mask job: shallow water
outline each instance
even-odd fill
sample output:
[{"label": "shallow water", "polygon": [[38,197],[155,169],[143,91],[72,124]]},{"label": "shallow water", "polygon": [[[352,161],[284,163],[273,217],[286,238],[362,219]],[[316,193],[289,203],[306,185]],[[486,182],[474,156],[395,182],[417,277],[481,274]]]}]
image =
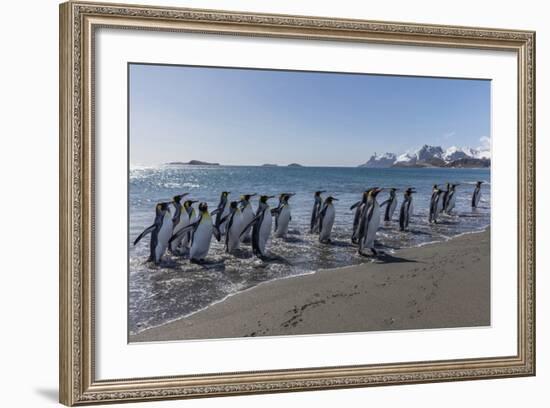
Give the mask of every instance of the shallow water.
[{"label": "shallow water", "polygon": [[[373,186],[400,188],[397,207],[392,223],[382,223],[377,238],[379,249],[390,252],[400,248],[417,246],[448,239],[459,234],[481,230],[490,224],[490,169],[386,169],[305,167],[301,168],[276,167],[198,166],[162,166],[158,167],[134,167],[130,171],[129,212],[129,332],[135,333],[193,313],[238,292],[266,281],[313,272],[318,270],[369,262],[369,259],[358,255],[357,250],[350,242],[353,214],[348,208],[360,199],[362,191]],[[231,191],[230,200],[238,200],[241,194],[250,193],[277,195],[282,192],[297,193],[291,198],[292,218],[287,239],[272,239],[269,250],[272,259],[265,262],[253,256],[249,244],[244,244],[234,256],[223,253],[223,245],[213,239],[206,265],[190,264],[186,258],[166,255],[160,267],[147,263],[149,239],[145,239],[134,247],[132,243],[139,233],[153,222],[155,204],[185,192],[191,193],[189,198],[207,202],[211,211],[217,206],[220,191]],[[323,196],[332,195],[340,199],[335,203],[336,217],[332,233],[332,245],[320,244],[315,236],[308,234],[313,195],[315,190],[328,190]],[[441,215],[438,225],[428,224],[428,210],[432,184],[459,183],[454,214],[450,216]],[[414,204],[415,214],[411,220],[408,232],[400,232],[397,221],[403,192],[408,187],[415,187]],[[471,196],[477,180],[484,181],[480,206],[474,213],[470,208]],[[378,195],[379,204],[387,198],[388,193],[384,191]],[[278,199],[271,199],[271,207],[276,206]],[[254,197],[252,202],[255,210],[258,197]]]}]

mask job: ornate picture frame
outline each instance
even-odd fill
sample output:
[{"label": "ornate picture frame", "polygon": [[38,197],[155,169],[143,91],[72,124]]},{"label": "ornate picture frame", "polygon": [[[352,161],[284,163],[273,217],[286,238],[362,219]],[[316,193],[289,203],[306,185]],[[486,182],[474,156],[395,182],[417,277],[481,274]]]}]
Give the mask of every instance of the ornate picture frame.
[{"label": "ornate picture frame", "polygon": [[[527,31],[385,22],[158,7],[77,2],[60,4],[60,350],[60,402],[67,405],[155,400],[274,392],[311,390],[444,381],[530,376],[535,375],[535,32]],[[504,50],[517,54],[518,136],[518,196],[517,335],[517,353],[513,355],[466,359],[263,371],[102,380],[96,378],[94,332],[95,266],[94,203],[95,196],[94,61],[95,32],[99,27],[177,32],[207,33],[246,36],[441,47],[455,49]]]}]

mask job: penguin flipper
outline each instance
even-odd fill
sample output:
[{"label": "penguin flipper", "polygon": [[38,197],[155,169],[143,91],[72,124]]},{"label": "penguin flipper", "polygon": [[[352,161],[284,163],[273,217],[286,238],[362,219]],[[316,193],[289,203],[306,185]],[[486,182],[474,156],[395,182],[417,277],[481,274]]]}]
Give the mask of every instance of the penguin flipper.
[{"label": "penguin flipper", "polygon": [[386,200],[379,205],[379,207],[383,207],[384,205],[388,205],[391,201],[389,198],[388,200]]},{"label": "penguin flipper", "polygon": [[262,214],[260,212],[260,214],[255,216],[243,229],[240,235],[240,236],[244,235],[251,226],[260,218]]},{"label": "penguin flipper", "polygon": [[186,226],[177,231],[169,240],[168,243],[169,245],[175,240],[190,230],[194,231],[199,224],[201,220],[202,216],[196,221]]},{"label": "penguin flipper", "polygon": [[134,246],[145,236],[150,233],[154,230],[156,225],[154,224],[153,224],[142,232],[136,239],[133,244]]},{"label": "penguin flipper", "polygon": [[350,210],[352,210],[356,208],[357,206],[361,204],[361,201],[359,201],[357,202],[350,207]]},{"label": "penguin flipper", "polygon": [[218,225],[214,225],[213,228],[212,233],[218,242],[222,241],[221,240],[221,232]]}]

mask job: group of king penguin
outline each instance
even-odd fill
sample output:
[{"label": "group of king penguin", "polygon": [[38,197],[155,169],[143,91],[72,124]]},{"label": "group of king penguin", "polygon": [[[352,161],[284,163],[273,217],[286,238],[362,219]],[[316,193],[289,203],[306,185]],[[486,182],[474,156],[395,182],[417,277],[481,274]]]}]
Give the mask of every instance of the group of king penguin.
[{"label": "group of king penguin", "polygon": [[[191,262],[203,263],[209,251],[212,237],[219,241],[223,238],[226,253],[233,253],[244,242],[250,242],[254,256],[265,258],[267,253],[266,249],[272,232],[276,238],[285,238],[292,218],[289,201],[295,193],[280,193],[278,207],[271,208],[267,201],[276,196],[261,195],[255,212],[252,207],[251,199],[258,194],[247,194],[240,196],[240,201],[229,201],[230,192],[225,191],[221,193],[218,206],[210,213],[206,202],[199,203],[197,213],[193,205],[199,201],[184,199],[189,193],[174,196],[171,202],[161,202],[156,205],[154,223],[143,231],[134,242],[134,246],[147,235],[151,235],[149,261],[158,265],[167,250],[174,255],[188,255]],[[350,211],[355,210],[351,242],[358,246],[358,254],[366,256],[365,250],[369,249],[375,257],[379,254],[373,246],[380,225],[382,209],[384,222],[391,222],[397,206],[397,188],[390,188],[388,199],[379,204],[376,197],[384,188],[372,187],[363,192],[361,200],[351,206]],[[331,233],[335,218],[334,202],[337,198],[330,196],[323,200],[322,195],[326,191],[315,191],[309,234],[318,234],[320,243],[331,243]],[[447,183],[446,190],[433,185],[429,211],[429,223],[437,223],[440,213],[451,214],[456,202],[456,188],[459,184]],[[399,231],[407,231],[413,212],[413,195],[417,191],[410,186],[404,192],[399,214]],[[477,208],[481,197],[481,186],[483,182],[477,181],[472,197],[471,204],[473,209]]]}]

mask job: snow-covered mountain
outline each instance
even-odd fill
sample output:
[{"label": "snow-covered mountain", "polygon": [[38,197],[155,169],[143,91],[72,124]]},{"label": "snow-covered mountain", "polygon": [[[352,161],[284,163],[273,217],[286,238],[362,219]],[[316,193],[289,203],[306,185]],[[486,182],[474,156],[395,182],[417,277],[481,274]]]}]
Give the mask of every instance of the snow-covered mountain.
[{"label": "snow-covered mountain", "polygon": [[395,163],[396,159],[396,155],[392,153],[388,153],[380,154],[375,153],[367,162],[358,167],[377,168],[384,168],[391,167]]},{"label": "snow-covered mountain", "polygon": [[452,146],[444,150],[439,146],[424,145],[413,152],[408,152],[398,155],[391,153],[386,153],[382,155],[375,154],[365,163],[358,167],[376,168],[399,167],[486,167],[490,166],[490,151],[488,146],[483,147],[476,149],[468,147],[461,148]]}]

